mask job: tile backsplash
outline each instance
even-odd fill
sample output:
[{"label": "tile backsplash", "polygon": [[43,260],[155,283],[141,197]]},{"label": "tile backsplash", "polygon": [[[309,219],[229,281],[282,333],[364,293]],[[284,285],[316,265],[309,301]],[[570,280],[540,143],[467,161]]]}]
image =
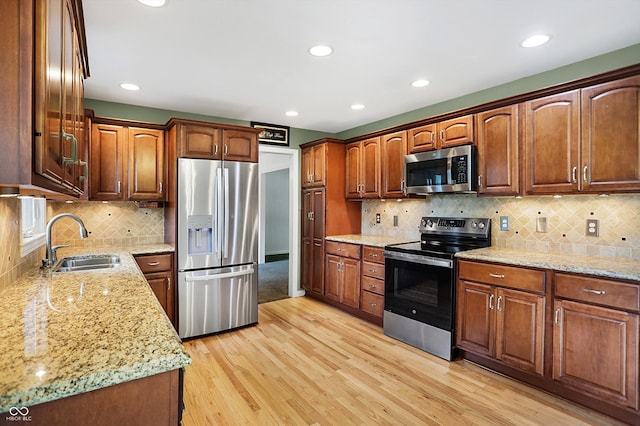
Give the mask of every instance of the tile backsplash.
[{"label": "tile backsplash", "polygon": [[[424,199],[410,200],[367,200],[362,203],[362,234],[391,235],[415,239],[419,238],[418,225],[422,216],[487,217],[492,219],[492,245],[496,246],[598,256],[627,258],[640,260],[640,195],[611,195],[606,197],[587,195],[564,196],[560,198],[547,197],[501,198],[495,197],[487,198],[464,194],[431,195]],[[598,219],[600,228],[598,237],[585,236],[587,219]],[[545,216],[547,224],[547,233],[536,232],[536,219]],[[500,231],[499,216],[509,216],[509,231]],[[381,223],[376,225],[376,212],[381,214]],[[393,226],[394,216],[398,216],[398,227]]]}]

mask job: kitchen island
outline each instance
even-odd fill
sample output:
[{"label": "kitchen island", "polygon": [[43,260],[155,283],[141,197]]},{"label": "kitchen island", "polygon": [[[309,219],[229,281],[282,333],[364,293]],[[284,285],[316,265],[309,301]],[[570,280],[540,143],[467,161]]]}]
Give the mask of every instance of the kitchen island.
[{"label": "kitchen island", "polygon": [[127,422],[138,424],[177,424],[179,415],[179,399],[181,391],[181,369],[191,361],[174,329],[134,260],[133,255],[173,251],[169,245],[151,245],[132,248],[71,249],[60,250],[59,258],[79,254],[115,254],[121,257],[121,265],[113,268],[57,273],[36,268],[23,275],[0,294],[0,339],[3,349],[0,355],[0,414],[0,424],[13,423],[27,415],[30,424],[123,424]]}]

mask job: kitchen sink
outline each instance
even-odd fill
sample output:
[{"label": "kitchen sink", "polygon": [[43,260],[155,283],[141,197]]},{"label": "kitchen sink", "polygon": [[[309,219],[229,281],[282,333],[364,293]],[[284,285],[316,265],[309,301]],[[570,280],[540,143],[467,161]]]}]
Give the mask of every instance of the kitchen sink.
[{"label": "kitchen sink", "polygon": [[97,269],[101,269],[118,267],[121,263],[119,255],[107,254],[105,255],[89,255],[65,257],[58,263],[54,269],[54,272],[64,272],[83,271]]}]

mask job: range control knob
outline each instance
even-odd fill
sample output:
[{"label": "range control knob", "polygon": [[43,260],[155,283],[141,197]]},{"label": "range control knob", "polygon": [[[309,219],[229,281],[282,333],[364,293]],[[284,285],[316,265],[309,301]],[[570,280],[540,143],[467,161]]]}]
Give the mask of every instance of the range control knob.
[{"label": "range control knob", "polygon": [[471,222],[471,227],[475,229],[476,227],[477,229],[478,224],[475,222]]},{"label": "range control knob", "polygon": [[429,219],[426,222],[426,226],[428,227],[432,227],[433,225],[433,221]]},{"label": "range control knob", "polygon": [[420,226],[422,227],[426,227],[427,225],[427,224],[426,220],[422,219],[421,222]]},{"label": "range control knob", "polygon": [[479,229],[484,229],[486,225],[485,224],[484,222],[480,222],[478,225]]}]

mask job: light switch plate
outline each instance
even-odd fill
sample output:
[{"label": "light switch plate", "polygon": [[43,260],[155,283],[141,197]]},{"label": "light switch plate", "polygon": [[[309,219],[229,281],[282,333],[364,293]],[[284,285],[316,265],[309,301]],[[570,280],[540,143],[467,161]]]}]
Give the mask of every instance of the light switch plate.
[{"label": "light switch plate", "polygon": [[509,229],[509,217],[507,216],[500,216],[500,230],[503,231],[508,231]]},{"label": "light switch plate", "polygon": [[598,237],[599,235],[599,220],[595,219],[587,219],[586,222],[586,234],[584,234],[588,237]]},{"label": "light switch plate", "polygon": [[545,217],[538,217],[536,220],[536,232],[542,233],[546,233],[547,231],[547,218]]}]

